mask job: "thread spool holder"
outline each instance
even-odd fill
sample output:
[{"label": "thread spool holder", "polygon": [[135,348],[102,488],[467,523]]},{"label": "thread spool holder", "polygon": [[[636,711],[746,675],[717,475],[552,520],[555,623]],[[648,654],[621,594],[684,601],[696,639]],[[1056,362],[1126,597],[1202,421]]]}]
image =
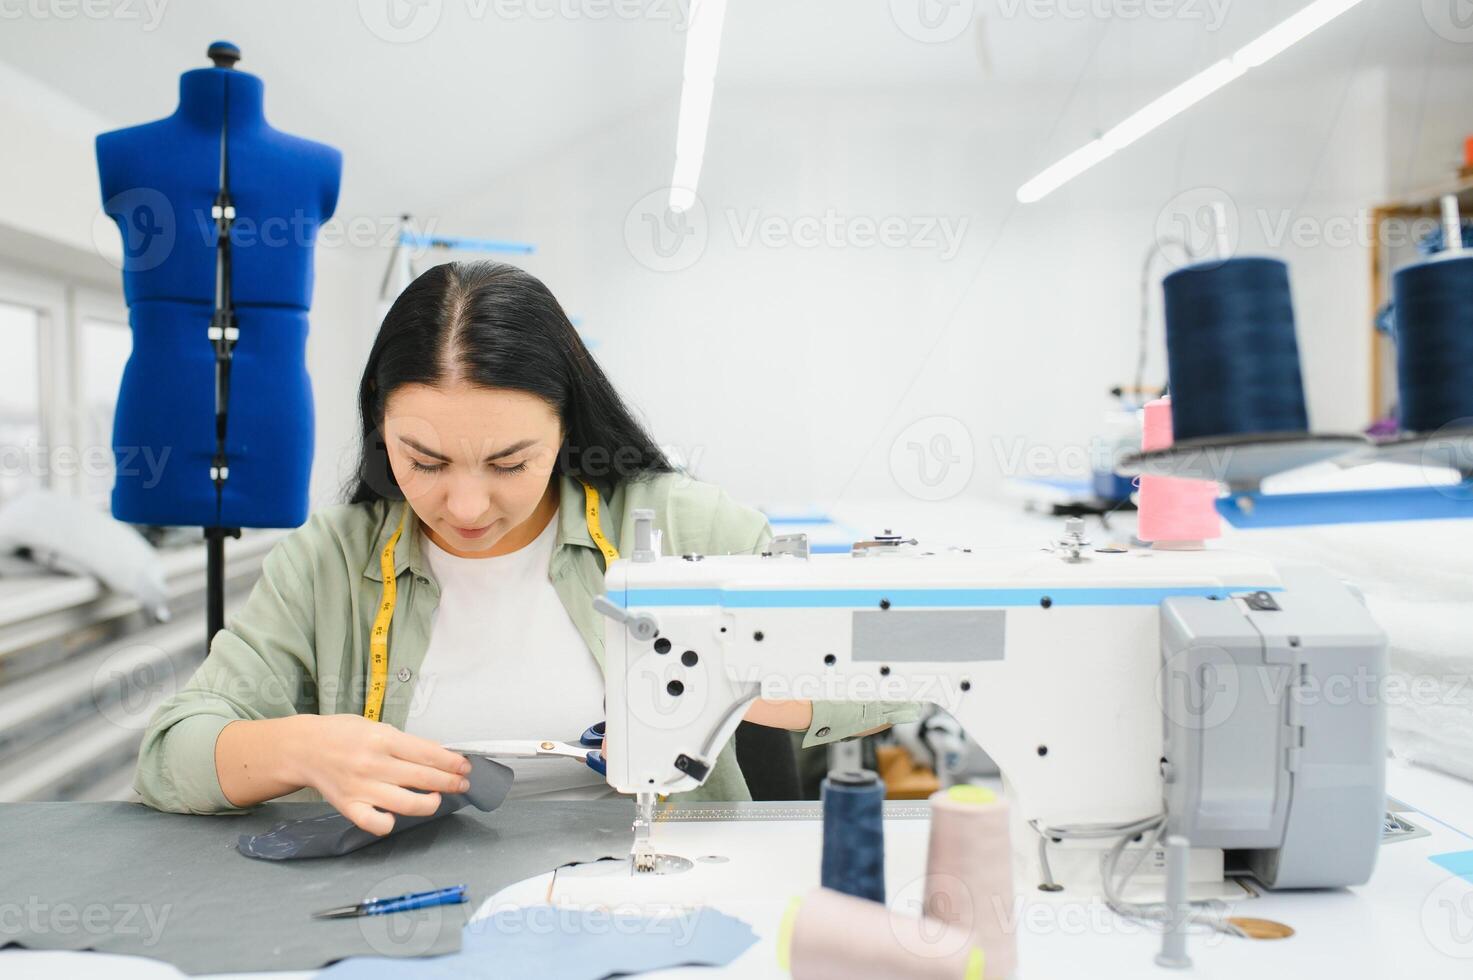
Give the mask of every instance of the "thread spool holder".
[{"label": "thread spool holder", "polygon": [[[1244,529],[1423,520],[1473,519],[1473,432],[1473,428],[1412,435],[1376,445],[1359,436],[1305,436],[1301,434],[1187,440],[1163,450],[1131,454],[1121,459],[1116,471],[1126,476],[1151,475],[1195,478],[1218,482],[1228,492],[1216,502],[1218,513],[1233,526]],[[1406,463],[1457,470],[1462,478],[1458,483],[1367,490],[1268,494],[1260,492],[1261,483],[1268,476],[1327,460],[1348,467],[1373,462]]]},{"label": "thread spool holder", "polygon": [[1225,436],[1182,440],[1164,449],[1130,453],[1118,460],[1115,471],[1122,476],[1131,477],[1146,475],[1206,480],[1224,485],[1232,492],[1256,492],[1264,479],[1279,473],[1305,466],[1346,457],[1369,446],[1369,441],[1360,435],[1342,434],[1273,433],[1267,434]]},{"label": "thread spool holder", "polygon": [[1376,443],[1363,454],[1356,457],[1350,465],[1374,462],[1386,462],[1438,467],[1456,470],[1466,479],[1473,478],[1473,427],[1443,428],[1435,433],[1412,433]]},{"label": "thread spool holder", "polygon": [[1287,494],[1239,493],[1219,498],[1216,509],[1232,526],[1246,529],[1427,520],[1473,519],[1473,479],[1464,479],[1461,483],[1371,490]]}]

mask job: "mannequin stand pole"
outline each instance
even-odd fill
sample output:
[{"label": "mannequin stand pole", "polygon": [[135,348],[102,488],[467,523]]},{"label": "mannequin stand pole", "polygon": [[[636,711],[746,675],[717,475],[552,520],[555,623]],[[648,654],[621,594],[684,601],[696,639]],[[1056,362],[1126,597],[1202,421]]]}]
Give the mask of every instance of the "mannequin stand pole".
[{"label": "mannequin stand pole", "polygon": [[[216,492],[217,518],[221,510],[224,486],[229,474],[228,458],[225,451],[233,349],[239,337],[232,297],[232,273],[231,228],[237,214],[230,193],[229,142],[229,83],[223,89],[219,161],[219,188],[211,211],[216,224],[216,309],[207,333],[215,352],[215,418],[216,446],[209,473]],[[224,626],[224,541],[227,536],[239,538],[239,528],[205,527],[207,546],[207,646]],[[240,52],[231,45],[211,45],[209,53],[217,68],[232,70]]]},{"label": "mannequin stand pole", "polygon": [[224,599],[225,551],[224,544],[227,537],[240,538],[240,528],[231,528],[208,527],[203,530],[207,545],[207,650],[214,637],[224,626]]}]

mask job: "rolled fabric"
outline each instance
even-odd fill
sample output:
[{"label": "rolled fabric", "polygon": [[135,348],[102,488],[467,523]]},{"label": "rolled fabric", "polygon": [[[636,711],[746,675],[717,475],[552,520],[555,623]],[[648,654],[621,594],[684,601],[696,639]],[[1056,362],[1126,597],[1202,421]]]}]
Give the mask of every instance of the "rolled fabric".
[{"label": "rolled fabric", "polygon": [[1017,966],[1016,928],[1008,806],[990,790],[980,786],[958,785],[931,796],[931,824],[923,909],[926,916],[961,929],[969,936],[969,945],[984,950],[987,980],[1010,977]]},{"label": "rolled fabric", "polygon": [[972,946],[966,931],[931,919],[897,914],[881,904],[820,888],[791,901],[778,936],[778,963],[797,980],[984,980],[984,951]]}]

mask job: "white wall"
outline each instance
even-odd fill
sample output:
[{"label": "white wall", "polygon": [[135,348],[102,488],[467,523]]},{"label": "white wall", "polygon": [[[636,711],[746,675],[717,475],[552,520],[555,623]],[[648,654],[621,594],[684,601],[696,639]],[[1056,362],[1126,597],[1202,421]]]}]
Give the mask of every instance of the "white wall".
[{"label": "white wall", "polygon": [[[490,182],[486,193],[417,215],[440,232],[531,239],[541,250],[523,262],[560,296],[622,391],[703,476],[754,502],[814,502],[898,496],[917,485],[915,441],[929,453],[933,434],[964,432],[949,450],[974,462],[970,492],[989,492],[1033,446],[1061,453],[1024,469],[1076,468],[1109,403],[1106,391],[1133,374],[1141,261],[1165,216],[1214,187],[1226,193],[1238,214],[1242,252],[1277,254],[1291,262],[1312,418],[1319,429],[1351,429],[1366,422],[1368,258],[1359,240],[1337,241],[1364,208],[1407,185],[1446,172],[1473,120],[1457,96],[1470,75],[1463,65],[1387,73],[1348,66],[1338,73],[1306,79],[1276,72],[1234,86],[1039,205],[1016,206],[1015,187],[1140,100],[1140,91],[1101,87],[1081,99],[1066,89],[974,85],[885,92],[718,88],[702,187],[708,242],[698,261],[676,272],[653,271],[639,236],[624,232],[630,211],[669,180],[676,105],[660,102]],[[91,137],[111,125],[8,73],[0,91],[0,123],[26,152],[0,154],[0,246],[14,233],[95,260],[92,229],[98,206]],[[352,470],[356,381],[377,324],[376,292],[388,255],[385,244],[337,242],[320,247],[308,358],[316,395],[318,430],[312,501],[331,503]],[[822,220],[830,213],[848,219],[937,220],[965,230],[958,249],[739,243],[746,222],[772,220],[791,233],[794,219]],[[1155,323],[1148,380],[1161,381],[1163,356]],[[385,217],[340,214],[340,221],[382,226]],[[354,159],[346,160],[344,198],[352,200]],[[1420,124],[1408,123],[1408,106],[1422,106]],[[31,247],[37,262],[65,263]]]},{"label": "white wall", "polygon": [[[1319,429],[1354,429],[1367,422],[1367,257],[1355,240],[1321,242],[1386,192],[1386,82],[1381,72],[1347,70],[1332,77],[1246,80],[1038,205],[1018,207],[1012,194],[1024,180],[1092,135],[1093,114],[1140,97],[1110,90],[1071,103],[1067,90],[960,88],[880,94],[718,88],[700,193],[708,230],[706,250],[688,269],[658,273],[640,263],[625,236],[630,207],[668,182],[675,106],[661,103],[498,180],[483,196],[447,205],[436,217],[444,231],[531,239],[542,249],[522,264],[543,277],[598,344],[596,353],[627,397],[645,411],[659,439],[685,449],[701,475],[752,501],[834,501],[900,495],[915,483],[914,459],[905,444],[945,428],[918,421],[937,415],[955,417],[969,431],[975,462],[972,492],[993,490],[1021,448],[1076,447],[1061,464],[1078,463],[1108,404],[1107,389],[1132,378],[1141,262],[1174,198],[1218,187],[1236,208],[1242,252],[1275,254],[1291,263],[1312,419]],[[831,211],[844,216],[934,218],[965,224],[963,244],[952,258],[932,249],[741,245],[734,231],[751,217],[822,217]],[[1148,378],[1159,383],[1165,374],[1157,324]]]},{"label": "white wall", "polygon": [[13,230],[87,252],[93,251],[92,219],[99,206],[97,173],[90,137],[107,126],[106,120],[0,61],[0,131],[5,134],[6,151],[0,155],[0,222]]},{"label": "white wall", "polygon": [[1430,187],[1447,184],[1449,172],[1464,164],[1463,143],[1473,135],[1473,110],[1469,106],[1469,95],[1473,90],[1473,51],[1466,45],[1431,47],[1426,64],[1393,70],[1388,77],[1389,121],[1387,147],[1387,163],[1393,196],[1400,197]]}]

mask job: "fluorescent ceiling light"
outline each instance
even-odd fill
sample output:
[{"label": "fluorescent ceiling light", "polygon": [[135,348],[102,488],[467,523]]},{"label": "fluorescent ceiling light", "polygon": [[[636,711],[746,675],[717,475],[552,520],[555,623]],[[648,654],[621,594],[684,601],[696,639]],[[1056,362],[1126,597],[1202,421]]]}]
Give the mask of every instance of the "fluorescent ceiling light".
[{"label": "fluorescent ceiling light", "polygon": [[1102,139],[1096,139],[1058,162],[1021,187],[1016,194],[1021,203],[1032,203],[1043,198],[1061,186],[1110,156],[1113,152]]},{"label": "fluorescent ceiling light", "polygon": [[1113,151],[1124,149],[1153,130],[1244,74],[1246,70],[1231,59],[1224,59],[1159,97],[1104,134],[1100,139]]},{"label": "fluorescent ceiling light", "polygon": [[1019,188],[1016,197],[1023,204],[1036,202],[1115,153],[1127,147],[1174,117],[1248,72],[1265,63],[1358,4],[1363,0],[1315,0],[1307,6],[1242,48],[1230,58],[1221,60],[1162,95],[1102,135],[1051,166]]},{"label": "fluorescent ceiling light", "polygon": [[726,5],[726,0],[693,0],[687,29],[682,90],[678,121],[674,174],[672,178],[669,208],[673,211],[683,211],[692,205],[702,166]]}]

